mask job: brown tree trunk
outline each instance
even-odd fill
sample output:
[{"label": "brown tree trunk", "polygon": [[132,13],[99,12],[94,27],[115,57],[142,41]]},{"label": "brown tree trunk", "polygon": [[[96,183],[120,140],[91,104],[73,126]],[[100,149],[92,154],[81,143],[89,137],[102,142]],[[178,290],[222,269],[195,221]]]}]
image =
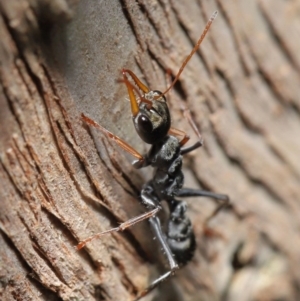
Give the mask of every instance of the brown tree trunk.
[{"label": "brown tree trunk", "polygon": [[130,165],[131,158],[95,129],[89,129],[79,118],[83,112],[144,154],[147,149],[133,129],[125,85],[119,82],[121,68],[125,67],[133,71],[154,90],[164,90],[167,85],[167,69],[174,75],[197,40],[211,14],[218,9],[218,15],[200,49],[185,69],[178,83],[168,96],[174,127],[193,133],[180,111],[181,104],[188,106],[205,140],[205,146],[186,157],[184,169],[186,186],[226,193],[231,197],[231,205],[210,221],[208,230],[203,224],[216,205],[212,200],[195,198],[187,200],[196,235],[198,248],[192,262],[177,272],[176,276],[147,297],[151,301],[156,294],[158,300],[248,300],[300,300],[300,162],[299,158],[300,148],[300,6],[296,1],[270,0],[242,1],[146,1],[142,0],[100,1],[82,0],[78,4],[57,0],[0,0],[0,121],[1,125],[0,144],[0,266],[1,300],[131,300],[168,267],[158,263],[159,251],[152,238],[147,222],[138,224],[124,233],[108,235],[89,243],[79,252],[74,247],[80,241],[144,211],[137,201],[142,184],[151,176],[151,168],[137,171]]}]

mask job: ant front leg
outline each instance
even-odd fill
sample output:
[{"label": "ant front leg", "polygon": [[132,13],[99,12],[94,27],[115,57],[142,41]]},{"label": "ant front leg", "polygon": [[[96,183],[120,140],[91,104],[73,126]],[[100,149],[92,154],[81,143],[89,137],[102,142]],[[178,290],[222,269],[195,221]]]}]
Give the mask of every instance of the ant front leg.
[{"label": "ant front leg", "polygon": [[133,166],[137,168],[140,168],[149,165],[149,164],[144,156],[143,156],[132,147],[126,142],[120,138],[103,127],[99,124],[82,113],[81,115],[82,119],[85,123],[98,129],[108,137],[118,144],[119,146],[137,159],[133,162]]},{"label": "ant front leg", "polygon": [[[142,221],[154,216],[161,210],[161,205],[160,207],[159,201],[152,197],[148,196],[145,189],[144,195],[142,190],[142,204],[151,210],[138,216],[132,218],[122,223],[117,227],[101,232],[89,237],[81,242],[77,245],[77,249],[79,250],[85,246],[89,242],[104,235],[109,233],[123,231],[128,228]],[[121,147],[136,158],[138,159],[133,162],[133,166],[136,168],[141,168],[150,164],[147,157],[140,154],[123,140],[106,129],[97,123],[93,120],[83,114],[80,115],[85,123],[98,129],[107,136],[117,143]]]},{"label": "ant front leg", "polygon": [[[188,119],[189,123],[198,137],[198,140],[192,145],[188,147],[180,149],[180,154],[183,155],[192,151],[202,146],[203,144],[203,139],[191,115],[190,110],[186,108],[182,109],[184,111],[183,115]],[[170,134],[176,136],[180,136],[184,137],[180,140],[180,148],[188,142],[190,138],[185,132],[178,129],[172,128],[170,128],[169,133]]]},{"label": "ant front leg", "polygon": [[196,124],[191,115],[191,113],[189,109],[185,106],[181,105],[181,109],[185,118],[187,119],[189,123],[196,135],[198,139],[197,139],[196,143],[195,143],[191,146],[184,148],[181,149],[180,154],[183,155],[188,153],[202,146],[203,144],[203,139],[201,134]]}]

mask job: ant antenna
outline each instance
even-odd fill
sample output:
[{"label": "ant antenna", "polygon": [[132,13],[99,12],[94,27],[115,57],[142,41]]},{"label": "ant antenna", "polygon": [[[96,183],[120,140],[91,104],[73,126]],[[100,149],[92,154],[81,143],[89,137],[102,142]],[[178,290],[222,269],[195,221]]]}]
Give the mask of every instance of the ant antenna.
[{"label": "ant antenna", "polygon": [[167,89],[167,90],[160,95],[161,96],[166,94],[175,84],[178,81],[179,77],[184,69],[188,62],[194,54],[198,49],[203,40],[207,33],[212,23],[217,16],[218,12],[216,10],[212,15],[207,23],[205,28],[202,33],[199,39],[189,55],[186,58],[182,64],[175,78],[171,84]]}]

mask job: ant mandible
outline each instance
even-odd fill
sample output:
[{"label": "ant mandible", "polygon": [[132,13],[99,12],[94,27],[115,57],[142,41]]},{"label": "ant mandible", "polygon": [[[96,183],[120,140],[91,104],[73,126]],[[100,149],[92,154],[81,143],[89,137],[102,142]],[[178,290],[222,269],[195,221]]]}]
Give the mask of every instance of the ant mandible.
[{"label": "ant mandible", "polygon": [[[217,14],[216,10],[209,20],[203,32],[195,46],[183,63],[172,83],[165,92],[150,89],[140,81],[132,71],[123,68],[123,82],[126,84],[130,100],[133,122],[136,130],[141,139],[152,147],[144,157],[124,141],[104,128],[82,113],[82,119],[89,125],[97,128],[113,140],[126,151],[138,159],[133,162],[133,166],[138,169],[150,165],[155,168],[153,178],[143,185],[140,196],[140,201],[149,211],[124,222],[119,226],[97,234],[82,241],[76,246],[79,250],[92,240],[105,234],[123,230],[143,220],[148,219],[155,236],[167,258],[170,267],[168,271],[157,279],[135,299],[140,299],[173,274],[181,266],[185,265],[193,256],[196,246],[195,237],[190,220],[186,214],[186,202],[175,199],[175,197],[185,197],[202,196],[214,198],[223,202],[215,210],[209,219],[216,215],[223,206],[228,204],[229,196],[191,188],[183,188],[184,178],[182,171],[182,156],[202,146],[203,140],[197,128],[190,115],[186,115],[190,124],[197,135],[198,139],[196,143],[189,147],[182,148],[189,139],[185,132],[172,128],[170,115],[166,100],[165,95],[175,84],[187,63],[199,47]],[[162,209],[161,201],[167,201],[170,213],[167,226],[166,234],[163,233],[157,213]],[[127,76],[131,77],[136,86],[131,83]],[[181,139],[177,138],[182,135]]]}]

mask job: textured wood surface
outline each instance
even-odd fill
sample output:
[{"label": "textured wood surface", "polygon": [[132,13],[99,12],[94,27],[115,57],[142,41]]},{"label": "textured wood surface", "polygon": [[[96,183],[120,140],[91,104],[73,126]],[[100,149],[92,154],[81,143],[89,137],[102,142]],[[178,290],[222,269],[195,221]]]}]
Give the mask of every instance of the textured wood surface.
[{"label": "textured wood surface", "polygon": [[0,5],[0,209],[0,300],[131,300],[166,268],[146,222],[131,228],[126,233],[109,235],[89,243],[80,253],[73,247],[80,241],[93,234],[107,229],[144,211],[137,201],[140,187],[151,175],[151,168],[136,172],[130,165],[131,158],[100,133],[82,123],[79,116],[83,112],[142,152],[148,150],[133,130],[125,86],[119,82],[122,67],[132,69],[151,89],[164,90],[168,83],[167,70],[174,76],[183,60],[197,40],[210,16],[216,9],[219,13],[200,49],[187,66],[178,83],[168,96],[174,126],[184,130],[194,139],[193,132],[180,112],[181,105],[189,108],[204,138],[204,147],[186,156],[184,168],[186,185],[229,194],[232,205],[221,212],[204,229],[204,222],[217,205],[212,200],[195,198],[187,200],[198,244],[194,259],[170,280],[144,300],[228,301],[273,300],[296,301],[300,299],[300,138],[300,6],[297,1],[269,0],[243,1],[165,1],[68,1],[1,0]]}]

